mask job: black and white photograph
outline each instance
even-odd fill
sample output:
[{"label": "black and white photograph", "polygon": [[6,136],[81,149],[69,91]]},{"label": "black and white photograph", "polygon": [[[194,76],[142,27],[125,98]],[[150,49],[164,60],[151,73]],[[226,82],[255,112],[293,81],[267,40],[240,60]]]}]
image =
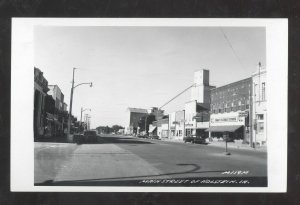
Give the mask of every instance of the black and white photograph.
[{"label": "black and white photograph", "polygon": [[[21,117],[12,110],[12,124],[22,128],[12,132],[12,182],[16,190],[47,191],[78,191],[82,190],[99,191],[115,190],[152,191],[229,192],[257,192],[278,191],[286,189],[287,123],[286,125],[287,102],[287,22],[283,19],[272,20],[206,19],[119,19],[29,19],[15,18],[12,25],[12,80],[23,82],[22,87],[12,87],[12,106],[17,110],[27,110]],[[20,179],[20,163],[29,174],[27,179]],[[21,103],[17,91],[26,93],[29,98]],[[16,154],[24,146],[24,155]]]}]

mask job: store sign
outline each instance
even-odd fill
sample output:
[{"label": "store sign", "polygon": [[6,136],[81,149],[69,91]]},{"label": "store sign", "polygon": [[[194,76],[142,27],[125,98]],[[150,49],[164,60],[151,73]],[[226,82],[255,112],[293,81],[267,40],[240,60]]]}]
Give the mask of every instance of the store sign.
[{"label": "store sign", "polygon": [[215,121],[216,123],[229,122],[237,122],[238,121],[237,117],[225,117],[221,118],[216,118]]},{"label": "store sign", "polygon": [[239,112],[239,117],[247,117],[248,116],[248,112]]}]

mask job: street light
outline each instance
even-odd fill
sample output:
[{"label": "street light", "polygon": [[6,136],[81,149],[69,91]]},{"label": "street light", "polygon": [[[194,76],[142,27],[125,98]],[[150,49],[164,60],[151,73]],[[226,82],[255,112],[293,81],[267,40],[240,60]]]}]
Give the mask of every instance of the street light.
[{"label": "street light", "polygon": [[[74,79],[75,69],[76,69],[78,68],[73,68],[72,86],[71,89],[70,104],[69,114],[68,123],[68,139],[70,136],[71,120],[72,110],[73,94],[75,88],[81,85],[85,84],[89,84],[91,88],[92,86],[92,82],[88,83],[81,83],[75,86],[74,85]],[[70,141],[72,140],[70,139],[69,139]]]}]

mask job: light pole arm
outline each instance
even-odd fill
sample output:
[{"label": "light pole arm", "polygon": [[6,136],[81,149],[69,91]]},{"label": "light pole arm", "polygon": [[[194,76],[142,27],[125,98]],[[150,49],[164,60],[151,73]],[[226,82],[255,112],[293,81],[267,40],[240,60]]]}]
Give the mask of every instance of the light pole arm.
[{"label": "light pole arm", "polygon": [[85,84],[90,84],[90,87],[92,87],[92,82],[88,82],[90,83],[81,83],[73,87],[73,89],[74,89],[79,86]]}]

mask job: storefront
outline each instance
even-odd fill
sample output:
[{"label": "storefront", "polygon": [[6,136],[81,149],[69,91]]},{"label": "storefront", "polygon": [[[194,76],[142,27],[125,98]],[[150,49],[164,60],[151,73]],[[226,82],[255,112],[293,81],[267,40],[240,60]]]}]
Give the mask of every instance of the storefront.
[{"label": "storefront", "polygon": [[229,138],[233,140],[244,140],[248,129],[247,126],[248,116],[248,112],[246,111],[241,111],[237,112],[224,113],[216,114],[212,114],[211,116],[210,123],[210,127],[205,131],[209,132],[209,137],[211,138],[215,138],[219,139],[223,137],[223,133],[226,132],[230,133],[229,134]]},{"label": "storefront", "polygon": [[150,136],[156,136],[157,134],[157,126],[155,126],[151,124],[149,126],[149,131],[148,132]]},{"label": "storefront", "polygon": [[160,138],[168,138],[169,136],[169,119],[167,118],[163,119],[161,119],[157,121],[157,134],[159,137]]}]

